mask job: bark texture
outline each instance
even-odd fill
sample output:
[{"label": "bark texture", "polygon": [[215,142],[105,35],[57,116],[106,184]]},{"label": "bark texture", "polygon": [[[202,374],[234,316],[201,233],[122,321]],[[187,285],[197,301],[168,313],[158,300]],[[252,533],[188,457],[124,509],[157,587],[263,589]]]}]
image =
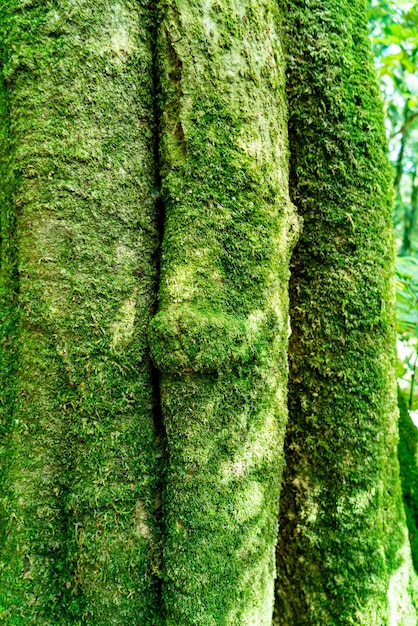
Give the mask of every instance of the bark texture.
[{"label": "bark texture", "polygon": [[185,0],[160,3],[161,19],[158,44],[161,93],[161,172],[165,216],[158,312],[151,325],[151,352],[161,371],[161,399],[167,439],[168,465],[163,502],[165,536],[163,596],[167,625],[233,626],[270,626],[273,604],[274,556],[283,442],[286,420],[288,260],[297,224],[288,198],[287,131],[282,51],[279,44],[277,3],[269,0],[221,1]]},{"label": "bark texture", "polygon": [[158,463],[159,451],[153,418],[154,402],[151,365],[147,353],[147,323],[153,312],[156,289],[157,228],[152,44],[152,8],[148,3],[129,0],[67,1],[12,0],[0,3],[1,81],[1,324],[1,468],[0,620],[9,625],[43,625],[157,624],[155,507],[159,474]]},{"label": "bark texture", "polygon": [[[133,626],[270,626],[273,606],[278,505],[287,410],[288,261],[298,227],[288,195],[287,122],[282,32],[287,44],[293,199],[305,217],[304,235],[294,259],[292,287],[291,424],[287,441],[288,462],[278,553],[276,625],[416,626],[411,573],[396,455],[396,422],[393,358],[392,264],[390,183],[378,90],[374,81],[362,0],[176,0],[161,0],[158,9],[148,0],[10,0],[0,3],[0,170],[1,178],[0,363],[0,620],[11,626]],[[165,204],[164,234],[159,274],[158,201]],[[148,354],[148,342],[161,375],[158,390]],[[161,570],[159,518],[164,520]],[[158,313],[154,316],[157,280],[160,284]],[[161,119],[158,138],[155,126],[156,108]],[[159,425],[159,394],[164,423]],[[158,73],[158,102],[153,88]],[[162,510],[158,492],[163,481]]]},{"label": "bark texture", "polygon": [[387,161],[381,103],[375,77],[366,26],[366,4],[361,0],[294,0],[279,2],[284,15],[289,105],[289,139],[291,148],[290,195],[304,218],[304,229],[291,263],[291,319],[289,404],[290,420],[286,441],[286,466],[281,504],[275,625],[349,625],[416,625],[416,612],[412,599],[414,582],[400,489],[397,456],[397,417],[394,367],[393,252],[391,221],[391,179]]}]

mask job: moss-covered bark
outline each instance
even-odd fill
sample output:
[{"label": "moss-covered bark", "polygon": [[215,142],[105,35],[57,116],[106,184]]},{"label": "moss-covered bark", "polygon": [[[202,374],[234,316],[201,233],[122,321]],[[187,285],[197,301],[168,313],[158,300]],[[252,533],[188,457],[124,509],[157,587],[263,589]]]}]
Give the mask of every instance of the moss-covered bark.
[{"label": "moss-covered bark", "polygon": [[156,287],[157,230],[152,46],[151,37],[154,11],[151,4],[129,0],[67,1],[12,0],[0,3],[0,40],[2,59],[1,102],[1,194],[2,384],[8,383],[1,391],[2,467],[0,577],[0,620],[9,625],[119,624],[158,624],[154,574],[157,566],[154,514],[159,471],[157,465],[159,452],[153,419],[154,401],[151,366],[147,354],[146,325],[153,311]]},{"label": "moss-covered bark", "polygon": [[282,450],[286,418],[288,257],[295,224],[287,190],[287,155],[283,60],[278,37],[278,13],[276,3],[270,0],[222,1],[214,2],[181,0],[160,3],[161,19],[158,44],[161,93],[161,142],[160,146],[165,223],[161,267],[159,312],[153,320],[150,337],[154,359],[161,371],[161,396],[168,451],[168,466],[163,502],[165,535],[163,596],[167,626],[271,625],[273,597],[274,559]]},{"label": "moss-covered bark", "polygon": [[[2,504],[5,493],[5,481],[7,472],[6,453],[7,436],[10,432],[12,412],[16,397],[16,299],[18,286],[16,273],[16,254],[14,234],[15,226],[15,216],[11,204],[10,192],[12,187],[13,175],[10,165],[9,134],[9,120],[7,102],[7,96],[4,84],[0,82],[0,173],[1,177],[0,192],[0,551],[2,547],[2,542],[7,524],[7,512]],[[0,610],[5,609],[0,604]]]},{"label": "moss-covered bark", "polygon": [[304,217],[304,229],[292,261],[289,409],[290,421],[286,442],[287,465],[281,504],[275,624],[286,626],[351,624],[373,626],[390,624],[416,626],[416,616],[411,597],[413,580],[406,537],[397,459],[397,416],[393,361],[394,345],[392,270],[393,254],[391,223],[391,181],[387,162],[381,103],[375,79],[366,27],[366,8],[364,0],[281,0],[280,5],[284,14],[290,120],[291,171],[290,176],[291,197]]},{"label": "moss-covered bark", "polygon": [[398,455],[400,466],[401,483],[405,510],[413,561],[416,573],[418,570],[418,429],[411,419],[404,396],[398,387],[399,425],[399,434]]},{"label": "moss-covered bark", "polygon": [[[365,27],[363,0],[241,0],[162,0],[158,8],[144,0],[12,0],[0,3],[1,84],[0,89],[1,248],[0,317],[0,492],[0,620],[11,625],[269,626],[271,622],[278,501],[286,418],[288,260],[297,226],[288,196],[287,131],[281,31],[287,46],[292,161],[290,177],[293,199],[306,219],[304,233],[293,262],[290,425],[287,440],[288,467],[281,516],[275,625],[416,626],[416,617],[396,454],[396,420],[393,366],[392,261],[390,187],[380,106]],[[159,309],[148,332],[153,357],[161,372],[160,387],[168,460],[162,504],[164,524],[162,608],[159,604],[158,493],[162,462],[155,417],[157,395],[147,349],[147,325],[154,311],[158,248],[156,200],[161,193],[165,207]],[[155,168],[153,33],[159,21],[156,49],[159,90],[161,190]]]}]

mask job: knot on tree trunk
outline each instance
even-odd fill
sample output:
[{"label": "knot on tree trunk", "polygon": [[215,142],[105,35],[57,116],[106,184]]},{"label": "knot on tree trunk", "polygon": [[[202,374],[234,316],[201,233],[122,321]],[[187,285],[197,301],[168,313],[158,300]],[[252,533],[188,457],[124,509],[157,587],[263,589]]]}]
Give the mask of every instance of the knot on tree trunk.
[{"label": "knot on tree trunk", "polygon": [[157,368],[164,373],[214,373],[258,360],[264,351],[281,330],[279,316],[272,310],[265,312],[257,311],[247,318],[239,317],[210,310],[201,310],[188,306],[180,306],[159,311],[149,325],[149,339],[151,356]]}]

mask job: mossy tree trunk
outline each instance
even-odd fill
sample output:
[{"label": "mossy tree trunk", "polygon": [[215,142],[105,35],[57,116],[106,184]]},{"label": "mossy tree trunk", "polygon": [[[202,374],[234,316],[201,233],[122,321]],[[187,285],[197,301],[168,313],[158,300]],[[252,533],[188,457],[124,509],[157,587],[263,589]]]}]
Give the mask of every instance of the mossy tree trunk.
[{"label": "mossy tree trunk", "polygon": [[279,2],[283,10],[289,102],[290,181],[291,197],[304,218],[304,229],[292,259],[290,292],[292,336],[290,340],[289,423],[286,439],[286,465],[281,503],[275,624],[286,626],[338,624],[374,626],[390,624],[416,626],[413,592],[414,580],[400,489],[397,455],[397,416],[394,366],[393,249],[391,222],[391,182],[387,159],[380,98],[374,72],[366,26],[366,4],[363,0],[287,1]]},{"label": "mossy tree trunk", "polygon": [[168,462],[163,500],[163,514],[165,534],[163,596],[167,625],[234,626],[270,626],[273,606],[274,561],[283,441],[287,417],[286,404],[288,315],[287,292],[289,258],[297,225],[288,197],[287,132],[283,59],[279,38],[279,15],[275,0],[218,1],[160,2],[161,18],[158,44],[161,93],[161,172],[165,219],[160,278],[159,311],[151,325],[152,354],[161,372],[161,400],[167,439]]},{"label": "mossy tree trunk", "polygon": [[[406,589],[409,576],[396,456],[396,423],[392,365],[393,335],[390,277],[392,269],[389,184],[380,104],[373,76],[362,1],[184,0],[154,2],[126,0],[12,0],[0,3],[2,81],[0,90],[1,236],[1,398],[0,618],[9,625],[270,626],[273,604],[274,554],[286,413],[288,263],[297,225],[288,195],[286,86],[281,40],[282,17],[288,60],[293,199],[305,217],[305,231],[293,263],[291,423],[278,555],[277,624],[413,625],[414,610]],[[158,387],[149,356],[148,340],[161,379]],[[162,216],[165,222],[160,265],[159,226]],[[166,215],[156,208],[161,196]]]},{"label": "mossy tree trunk", "polygon": [[[0,602],[2,620],[12,625],[117,624],[270,625],[273,605],[274,562],[282,452],[286,418],[288,263],[296,226],[288,196],[287,131],[283,58],[279,41],[279,11],[274,1],[160,3],[104,0],[88,2],[14,0],[0,4],[2,151],[2,343],[2,478]],[[165,214],[159,310],[151,329],[152,354],[161,372],[161,394],[166,442],[160,445],[159,396],[148,354],[147,326],[154,311],[158,272],[158,210],[161,177]],[[159,589],[158,492],[161,475],[166,479],[163,496],[164,558],[162,596]],[[157,107],[160,117],[160,136],[156,132]]]},{"label": "mossy tree trunk", "polygon": [[159,476],[159,445],[154,420],[155,397],[147,345],[147,324],[156,304],[158,236],[156,207],[155,128],[152,44],[153,14],[147,3],[128,0],[66,1],[45,2],[14,0],[0,3],[1,79],[1,194],[2,384],[0,405],[2,413],[1,483],[0,612],[4,624],[53,626],[68,624],[158,624],[155,511]]}]

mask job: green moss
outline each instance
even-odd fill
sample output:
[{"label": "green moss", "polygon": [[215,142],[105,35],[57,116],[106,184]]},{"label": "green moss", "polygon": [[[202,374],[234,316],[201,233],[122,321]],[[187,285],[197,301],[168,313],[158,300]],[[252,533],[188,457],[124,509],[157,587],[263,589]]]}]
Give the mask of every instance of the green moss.
[{"label": "green moss", "polygon": [[255,362],[265,349],[266,341],[274,340],[274,336],[282,331],[277,315],[272,311],[258,314],[247,320],[236,316],[222,314],[210,309],[202,310],[186,307],[177,306],[170,309],[161,311],[153,320],[151,327],[151,346],[153,358],[160,370],[168,373],[193,372],[213,373],[221,369],[227,370],[249,362]]},{"label": "green moss", "polygon": [[291,263],[291,318],[289,406],[290,421],[286,442],[287,465],[281,502],[276,613],[275,623],[290,626],[337,624],[352,625],[415,624],[414,610],[407,593],[408,575],[397,576],[404,564],[405,524],[400,494],[397,458],[397,420],[394,367],[393,240],[391,225],[391,178],[387,160],[381,100],[375,78],[366,26],[364,0],[313,0],[309,3],[280,1],[287,52],[287,87],[289,100],[290,180],[291,196],[304,218],[304,229]]},{"label": "green moss", "polygon": [[[158,240],[157,226],[152,41],[153,8],[146,2],[101,0],[97,2],[11,0],[0,7],[0,37],[2,57],[1,134],[2,147],[2,314],[7,333],[0,342],[8,357],[1,361],[9,391],[2,390],[2,527],[0,577],[0,618],[9,625],[120,624],[158,624],[158,531],[156,526],[161,459],[161,449],[154,423],[155,402],[146,331],[155,304]],[[10,330],[10,320],[17,320],[17,339],[11,351],[10,344],[16,333]]]},{"label": "green moss", "polygon": [[[8,135],[9,123],[6,87],[1,81],[0,86],[0,162],[1,174],[0,197],[0,551],[7,524],[8,514],[4,500],[7,465],[6,442],[10,431],[12,413],[16,398],[16,364],[14,355],[16,350],[17,329],[16,310],[17,283],[16,276],[16,252],[14,243],[15,221],[10,198],[13,180],[10,164],[13,154]],[[0,604],[0,612],[6,608]]]},{"label": "green moss", "polygon": [[286,418],[287,281],[290,250],[297,228],[287,189],[287,148],[283,61],[278,39],[278,15],[275,1],[215,2],[160,2],[161,22],[158,42],[160,89],[160,150],[162,189],[165,211],[158,312],[150,327],[151,350],[161,371],[161,398],[169,459],[163,501],[165,534],[163,595],[167,625],[270,625],[273,599],[274,555],[283,440]]}]

